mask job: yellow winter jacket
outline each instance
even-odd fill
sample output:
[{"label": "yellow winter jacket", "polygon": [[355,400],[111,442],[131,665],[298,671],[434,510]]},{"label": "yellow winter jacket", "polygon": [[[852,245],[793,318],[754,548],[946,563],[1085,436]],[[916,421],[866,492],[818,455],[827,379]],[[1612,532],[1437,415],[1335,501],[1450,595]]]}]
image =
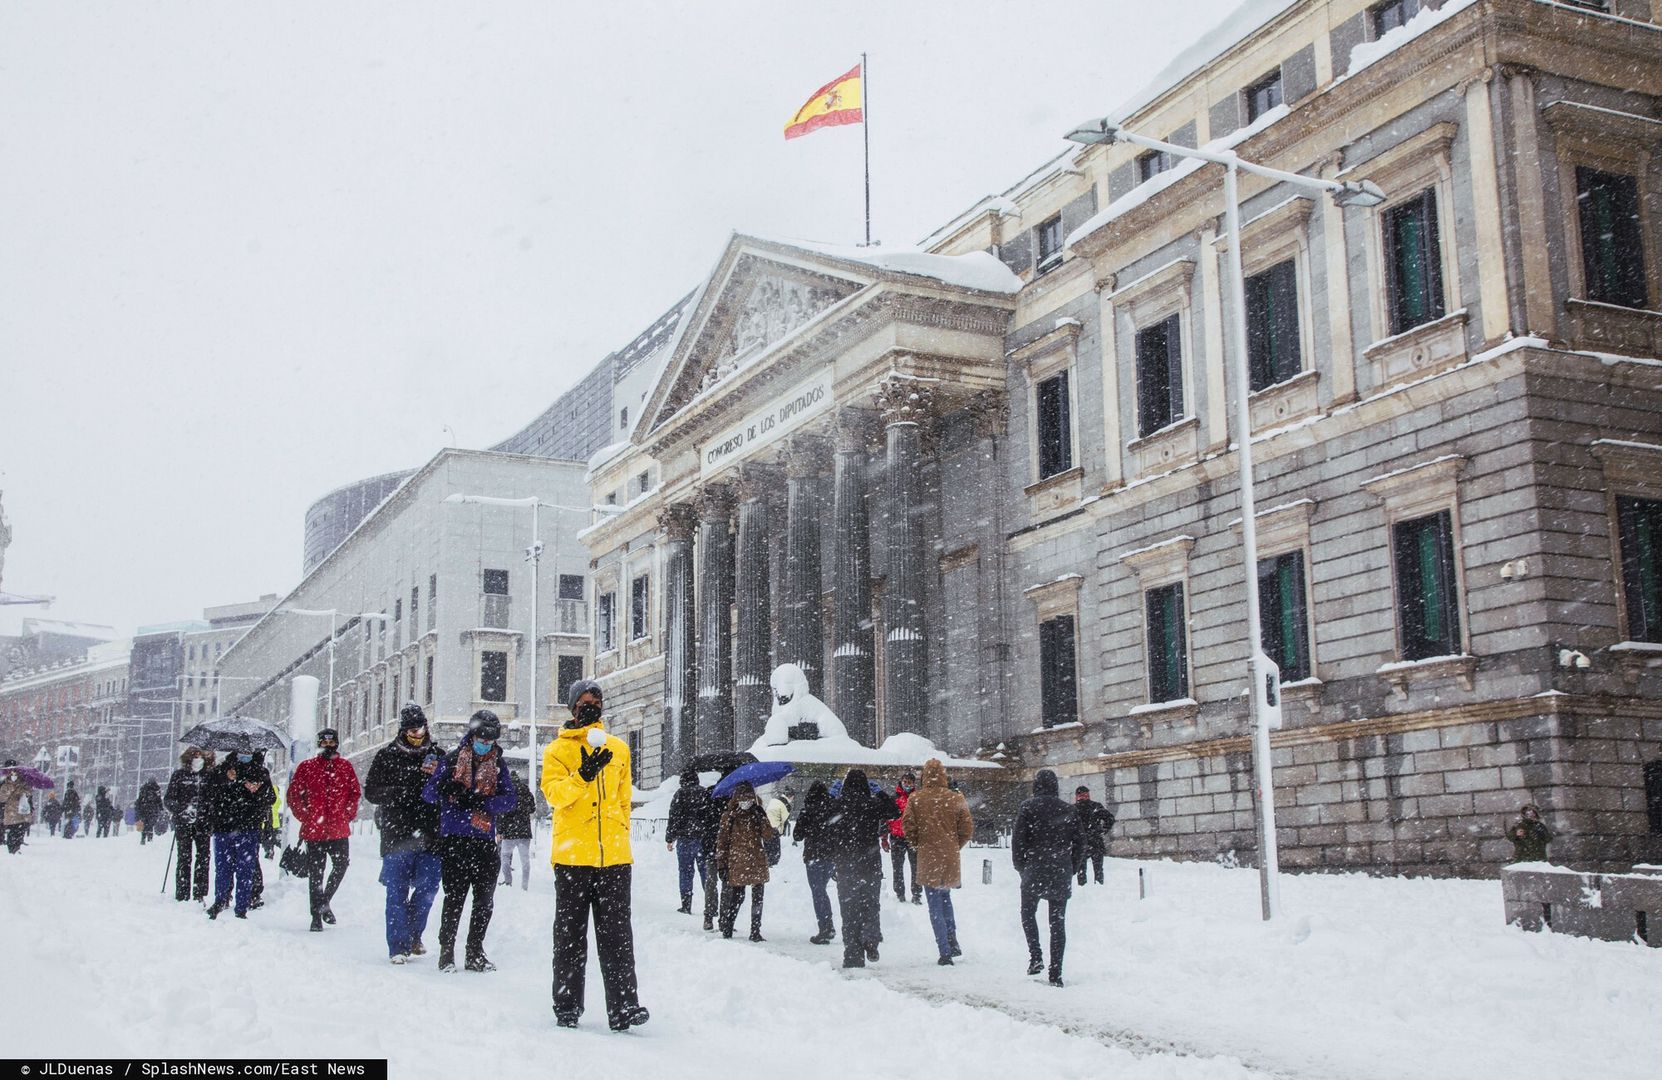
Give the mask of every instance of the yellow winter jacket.
[{"label": "yellow winter jacket", "polygon": [[590,748],[586,738],[594,727],[562,728],[543,753],[540,782],[542,792],[552,810],[553,830],[551,863],[556,866],[612,866],[632,863],[630,848],[631,776],[630,753],[626,742],[609,734],[604,745],[611,750],[613,757],[592,782],[584,782],[579,773],[582,751]]}]

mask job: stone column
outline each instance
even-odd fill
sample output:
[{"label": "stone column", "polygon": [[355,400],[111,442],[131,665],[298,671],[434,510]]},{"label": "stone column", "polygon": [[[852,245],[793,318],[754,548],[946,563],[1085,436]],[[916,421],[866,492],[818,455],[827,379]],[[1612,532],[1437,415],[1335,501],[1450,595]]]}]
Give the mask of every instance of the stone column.
[{"label": "stone column", "polygon": [[825,698],[822,598],[823,586],[820,533],[823,504],[823,471],[829,448],[820,440],[802,437],[791,440],[787,458],[787,499],[786,550],[780,593],[778,663],[796,663],[807,676],[812,694]]},{"label": "stone column", "polygon": [[667,535],[664,584],[665,652],[664,685],[666,724],[663,741],[663,777],[676,776],[696,752],[697,656],[695,650],[695,587],[693,541],[697,523],[694,508],[683,503],[667,506],[660,514],[660,526]]},{"label": "stone column", "polygon": [[746,749],[763,734],[770,711],[769,677],[773,667],[770,592],[772,585],[769,554],[769,512],[768,495],[771,477],[764,469],[747,464],[741,468],[741,489],[737,520],[736,645],[734,698],[735,748]]},{"label": "stone column", "polygon": [[906,379],[888,379],[879,386],[876,394],[885,427],[885,526],[886,582],[884,599],[885,645],[885,729],[888,734],[910,732],[927,735],[929,730],[928,648],[924,606],[925,531],[920,516],[923,512],[923,425],[931,415],[932,393],[928,384]]},{"label": "stone column", "polygon": [[875,660],[871,611],[871,583],[868,516],[865,485],[866,426],[860,413],[844,408],[838,415],[833,472],[834,585],[835,591],[832,668],[833,708],[852,738],[870,746],[876,733]]},{"label": "stone column", "polygon": [[697,637],[698,697],[696,708],[696,754],[734,748],[732,685],[731,610],[734,600],[734,552],[730,524],[733,497],[726,487],[711,487],[702,491],[699,510],[699,629]]}]

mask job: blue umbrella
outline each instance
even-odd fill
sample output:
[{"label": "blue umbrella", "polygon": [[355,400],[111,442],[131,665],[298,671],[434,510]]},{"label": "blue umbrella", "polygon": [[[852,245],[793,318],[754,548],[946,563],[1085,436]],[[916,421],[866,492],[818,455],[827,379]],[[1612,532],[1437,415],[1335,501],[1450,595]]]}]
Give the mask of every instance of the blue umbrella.
[{"label": "blue umbrella", "polygon": [[764,761],[743,764],[724,777],[713,789],[712,795],[717,798],[729,796],[739,783],[748,783],[755,787],[773,782],[795,771],[793,766],[788,762]]},{"label": "blue umbrella", "polygon": [[[843,779],[837,779],[830,785],[829,792],[833,798],[840,798],[843,787]],[[881,785],[875,780],[868,780],[868,786],[871,794],[876,795],[882,790]]]}]

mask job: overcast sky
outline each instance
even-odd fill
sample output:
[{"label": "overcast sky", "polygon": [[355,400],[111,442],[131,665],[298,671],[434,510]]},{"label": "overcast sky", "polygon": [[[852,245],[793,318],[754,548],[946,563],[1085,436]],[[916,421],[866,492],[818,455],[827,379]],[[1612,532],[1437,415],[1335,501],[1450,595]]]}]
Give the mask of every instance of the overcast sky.
[{"label": "overcast sky", "polygon": [[874,235],[891,246],[912,244],[986,194],[1005,189],[1059,150],[1069,125],[1121,102],[1237,0],[814,4],[769,2],[401,3],[80,4],[9,2],[0,7],[0,489],[15,535],[5,565],[5,591],[56,595],[54,607],[0,609],[0,632],[31,614],[119,627],[198,617],[203,607],[287,591],[299,580],[303,511],[319,494],[360,477],[419,464],[450,439],[477,448],[507,436],[701,280],[732,230],[849,244],[862,238],[860,128],[827,129],[786,143],[781,128],[810,93],[869,54]]}]

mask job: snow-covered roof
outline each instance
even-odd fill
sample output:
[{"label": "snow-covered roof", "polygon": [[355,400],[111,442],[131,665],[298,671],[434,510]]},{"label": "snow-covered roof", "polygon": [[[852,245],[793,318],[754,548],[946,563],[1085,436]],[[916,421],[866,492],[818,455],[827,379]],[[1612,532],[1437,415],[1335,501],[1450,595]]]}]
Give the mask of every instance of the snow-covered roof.
[{"label": "snow-covered roof", "polygon": [[1179,53],[1147,83],[1107,115],[1122,122],[1152,104],[1167,92],[1185,81],[1302,0],[1246,0]]},{"label": "snow-covered roof", "polygon": [[862,263],[880,269],[934,279],[945,284],[1010,295],[1020,292],[1023,283],[1008,267],[988,252],[975,252],[959,255],[934,254],[917,247],[852,247],[785,239],[779,243],[838,258]]}]

